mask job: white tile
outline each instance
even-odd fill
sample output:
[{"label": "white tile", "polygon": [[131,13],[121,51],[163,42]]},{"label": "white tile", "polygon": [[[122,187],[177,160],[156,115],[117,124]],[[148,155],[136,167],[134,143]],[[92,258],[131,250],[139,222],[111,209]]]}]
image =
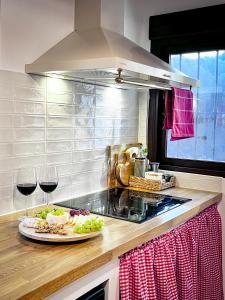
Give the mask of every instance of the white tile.
[{"label": "white tile", "polygon": [[3,197],[1,200],[1,206],[0,204],[1,211],[1,215],[4,214],[9,213],[14,211],[15,209],[13,205],[13,201],[11,197],[7,198],[4,199]]},{"label": "white tile", "polygon": [[102,160],[91,160],[79,162],[75,162],[74,165],[74,170],[73,172],[74,174],[81,173],[85,172],[84,173],[88,171],[99,170],[99,172],[101,172],[103,171],[105,167],[105,163],[106,163],[104,159]]},{"label": "white tile", "polygon": [[73,130],[71,129],[60,129],[62,128],[57,129],[53,128],[49,128],[48,130],[47,128],[47,140],[68,140],[73,139]]},{"label": "white tile", "polygon": [[136,143],[139,142],[138,139],[138,137],[123,137],[117,140],[119,141],[116,141],[115,139],[114,143],[117,144],[121,144],[119,143],[123,144],[128,143],[128,144],[132,143]]},{"label": "white tile", "polygon": [[13,190],[12,186],[9,186],[5,187],[0,187],[0,198],[13,198]]},{"label": "white tile", "polygon": [[56,128],[65,127],[72,127],[73,125],[73,121],[71,117],[52,116],[48,116],[47,119],[47,127],[58,127]]},{"label": "white tile", "polygon": [[116,97],[124,100],[125,96],[130,97],[130,92],[132,95],[133,91],[119,89],[112,87],[110,87],[96,86],[96,94],[98,95],[102,95],[106,98],[111,97],[116,98]]},{"label": "white tile", "polygon": [[1,115],[0,118],[0,128],[8,128],[12,127],[13,122],[12,121],[12,115]]},{"label": "white tile", "polygon": [[129,108],[125,109],[124,108],[125,116],[126,114],[127,118],[132,118],[130,117],[134,118],[137,118],[138,114],[138,106],[132,106],[132,104]]},{"label": "white tile", "polygon": [[138,119],[136,118],[131,118],[127,119],[123,118],[124,119],[115,119],[114,122],[114,126],[117,127],[137,127],[138,125]]},{"label": "white tile", "polygon": [[103,94],[96,94],[96,107],[108,106],[107,105],[107,101],[104,96]]},{"label": "white tile", "polygon": [[72,115],[74,111],[74,107],[70,105],[69,107],[69,105],[59,104],[52,103],[48,103],[47,106],[47,113],[50,115]]},{"label": "white tile", "polygon": [[[30,77],[30,83],[27,85],[30,87],[41,88],[46,89],[47,77],[43,76],[40,76],[32,74],[27,74],[28,77]],[[20,84],[21,86],[23,85],[21,84]]]},{"label": "white tile", "polygon": [[113,119],[103,118],[96,118],[95,121],[95,127],[102,127],[100,128],[105,127],[113,127],[114,125],[114,121]]},{"label": "white tile", "polygon": [[19,157],[15,157],[13,161],[13,169],[16,169],[30,167],[35,167],[43,165],[43,164],[45,161],[45,156],[43,155],[37,155],[35,156]]},{"label": "white tile", "polygon": [[14,127],[45,127],[45,117],[43,116],[38,116],[20,115],[15,115],[13,118],[13,123]]},{"label": "white tile", "polygon": [[77,151],[73,152],[73,162],[79,162],[89,160],[102,160],[106,159],[106,152],[103,148],[103,150],[97,150],[81,151]]},{"label": "white tile", "polygon": [[113,137],[115,129],[111,128],[107,128],[103,127],[104,128],[95,128],[95,137],[98,138],[108,138]]},{"label": "white tile", "polygon": [[0,186],[12,186],[13,182],[13,175],[11,171],[9,172],[1,172],[0,175],[1,180],[0,181]]},{"label": "white tile", "polygon": [[30,88],[26,87],[15,87],[14,90],[14,98],[15,100],[20,99],[25,100],[40,101],[44,101],[45,99],[45,89]]},{"label": "white tile", "polygon": [[74,120],[74,126],[77,127],[94,127],[95,125],[95,119],[91,117],[87,118],[81,117],[75,117]]},{"label": "white tile", "polygon": [[50,164],[55,164],[53,165],[62,164],[71,163],[72,161],[72,153],[65,153],[61,154],[61,153],[59,154],[55,154],[47,155],[47,163]]},{"label": "white tile", "polygon": [[70,93],[55,93],[51,92],[53,93],[48,93],[47,96],[47,102],[57,103],[61,103],[69,105],[73,105],[74,103],[74,94]]},{"label": "white tile", "polygon": [[139,120],[146,122],[147,120],[147,113],[144,111],[139,111]]},{"label": "white tile", "polygon": [[13,103],[12,101],[8,100],[0,100],[0,114],[12,113],[14,112]]},{"label": "white tile", "polygon": [[3,142],[9,142],[13,141],[13,130],[11,129],[0,129],[0,141]]},{"label": "white tile", "polygon": [[5,156],[6,157],[1,158],[3,157],[0,157],[0,172],[3,172],[7,171],[11,172],[15,167],[15,161],[13,157],[8,158]]},{"label": "white tile", "polygon": [[40,102],[41,103],[35,102],[37,103],[33,102],[32,102],[19,101],[15,102],[15,111],[16,113],[25,114],[39,114],[37,115],[43,114],[41,115],[45,114],[45,104]]},{"label": "white tile", "polygon": [[126,115],[126,113],[127,111],[118,107],[113,108],[107,107],[96,107],[96,116],[99,117],[117,118],[119,118],[124,117],[122,116]]},{"label": "white tile", "polygon": [[93,94],[95,91],[95,85],[88,84],[82,83],[75,83],[74,86],[75,93],[91,94]]},{"label": "white tile", "polygon": [[57,168],[59,176],[63,176],[68,174],[72,174],[74,169],[74,165],[70,164],[67,164],[63,165],[57,165]]},{"label": "white tile", "polygon": [[74,184],[71,186],[73,197],[77,197],[85,195],[88,193],[92,193],[93,191],[93,190],[90,186],[86,185],[83,183],[84,184],[76,183],[78,184]]},{"label": "white tile", "polygon": [[101,174],[98,172],[94,172],[96,171],[92,172],[88,172],[86,175],[86,179],[85,177],[85,174],[79,174],[79,178],[78,176],[73,178],[73,182],[72,189],[73,193],[77,196],[83,195],[88,193],[92,193],[96,191],[100,190],[107,187],[107,182],[105,174]]},{"label": "white tile", "polygon": [[13,86],[35,88],[45,88],[46,82],[46,78],[42,76],[32,75],[30,75],[22,73],[14,72],[10,72],[11,74],[12,82]]},{"label": "white tile", "polygon": [[46,149],[47,153],[61,152],[65,152],[72,151],[73,147],[73,145],[72,141],[64,141],[60,142],[47,142]]},{"label": "white tile", "polygon": [[146,131],[147,121],[148,120],[144,119],[142,120],[140,117],[139,122],[139,126],[144,127],[145,127],[145,129]]},{"label": "white tile", "polygon": [[47,92],[50,93],[59,93],[59,94],[65,91],[65,92],[69,93],[73,93],[73,85],[74,85],[72,81],[59,79],[55,78],[49,78],[48,76],[47,81]]},{"label": "white tile", "polygon": [[95,149],[106,149],[107,146],[110,145],[114,144],[114,139],[108,139],[104,138],[106,139],[95,139]]},{"label": "white tile", "polygon": [[13,144],[11,143],[0,143],[0,156],[5,157],[12,156],[13,154]]},{"label": "white tile", "polygon": [[94,117],[95,111],[96,110],[92,107],[89,107],[75,106],[75,115],[78,116],[90,117]]},{"label": "white tile", "polygon": [[122,128],[115,130],[115,135],[113,136],[120,137],[136,137],[138,133],[138,128],[132,128],[128,127],[126,128]]},{"label": "white tile", "polygon": [[75,105],[82,106],[86,106],[93,107],[95,104],[95,95],[90,95],[80,94],[76,94],[75,99]]},{"label": "white tile", "polygon": [[108,89],[109,90],[111,89],[109,87],[105,87],[96,85],[96,95],[100,95],[106,93]]},{"label": "white tile", "polygon": [[66,175],[68,176],[59,177],[57,189],[59,189],[63,187],[66,187],[71,186],[72,182],[71,175]]},{"label": "white tile", "polygon": [[95,140],[87,140],[89,139],[80,141],[79,140],[74,142],[74,150],[90,150],[94,149],[95,142],[93,141]]},{"label": "white tile", "polygon": [[75,128],[74,131],[74,138],[77,139],[93,138],[95,134],[95,129],[93,128]]},{"label": "white tile", "polygon": [[70,199],[74,196],[72,192],[72,186],[70,185],[60,188],[57,188],[53,193],[49,194],[50,198],[50,202],[52,202],[50,203],[55,202],[53,203],[65,200]]},{"label": "white tile", "polygon": [[13,153],[15,156],[22,155],[22,156],[29,155],[44,154],[45,152],[45,144],[44,142],[32,143],[20,142],[22,143],[14,143],[13,146]]},{"label": "white tile", "polygon": [[131,103],[130,99],[126,99],[121,97],[121,94],[119,98],[118,95],[111,94],[107,93],[104,93],[100,95],[97,94],[96,97],[96,107],[103,107],[115,109],[122,108],[128,108]]},{"label": "white tile", "polygon": [[35,128],[31,129],[16,129],[14,130],[15,138],[16,141],[43,141],[45,138],[45,131],[44,129],[40,129]]},{"label": "white tile", "polygon": [[5,84],[0,84],[0,98],[11,99],[12,101],[13,95],[13,91],[12,87],[7,85],[8,84],[3,85]]}]

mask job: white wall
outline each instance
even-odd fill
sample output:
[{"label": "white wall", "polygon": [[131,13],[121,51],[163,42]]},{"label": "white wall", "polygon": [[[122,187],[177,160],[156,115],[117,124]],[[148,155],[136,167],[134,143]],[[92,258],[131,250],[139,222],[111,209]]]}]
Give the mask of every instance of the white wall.
[{"label": "white wall", "polygon": [[146,49],[150,49],[150,44],[148,36],[149,18],[151,16],[160,14],[173,12],[191,9],[220,4],[224,4],[225,2],[224,0],[162,0],[125,0],[125,35]]},{"label": "white wall", "polygon": [[22,72],[24,72],[25,63],[31,63],[43,53],[73,30],[74,20],[74,0],[67,0],[65,1],[59,0],[1,0],[1,37],[0,50],[1,54],[0,61],[0,69]]}]

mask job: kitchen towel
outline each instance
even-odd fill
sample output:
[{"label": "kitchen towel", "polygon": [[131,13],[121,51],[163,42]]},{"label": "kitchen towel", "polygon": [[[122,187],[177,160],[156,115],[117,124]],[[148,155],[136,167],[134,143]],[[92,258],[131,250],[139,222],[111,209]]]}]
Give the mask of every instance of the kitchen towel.
[{"label": "kitchen towel", "polygon": [[146,243],[141,246],[130,251],[120,257],[120,284],[121,300],[219,300],[223,300],[222,259],[222,236],[221,219],[217,209],[217,205],[213,205],[182,225],[165,234]]},{"label": "kitchen towel", "polygon": [[173,118],[172,113],[172,91],[165,91],[165,112],[164,125],[163,129],[165,130],[170,129],[172,129],[173,121],[172,123]]},{"label": "kitchen towel", "polygon": [[193,101],[193,94],[191,90],[187,90],[173,87],[171,92],[166,91],[165,98],[165,117],[163,130],[172,129],[171,134],[171,141],[193,137],[194,137],[194,124]]}]

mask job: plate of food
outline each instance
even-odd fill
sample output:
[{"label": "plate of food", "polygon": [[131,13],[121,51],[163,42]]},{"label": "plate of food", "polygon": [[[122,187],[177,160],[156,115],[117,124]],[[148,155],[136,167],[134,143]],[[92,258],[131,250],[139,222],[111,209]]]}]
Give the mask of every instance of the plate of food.
[{"label": "plate of food", "polygon": [[26,237],[37,240],[41,241],[56,242],[69,242],[83,240],[91,238],[100,235],[101,231],[104,226],[104,222],[103,218],[90,214],[90,212],[86,210],[76,210],[66,211],[62,208],[50,208],[46,207],[48,208],[43,209],[38,212],[32,217],[26,217],[20,222],[19,227],[19,232]]}]

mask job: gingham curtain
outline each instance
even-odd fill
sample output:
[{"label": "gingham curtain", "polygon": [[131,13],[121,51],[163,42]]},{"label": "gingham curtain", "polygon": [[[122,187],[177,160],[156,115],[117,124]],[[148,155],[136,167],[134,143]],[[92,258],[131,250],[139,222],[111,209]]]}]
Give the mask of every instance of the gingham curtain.
[{"label": "gingham curtain", "polygon": [[222,275],[222,263],[221,234],[221,220],[216,205],[213,205],[189,221],[168,233],[145,244],[123,255],[120,259],[120,284],[121,300],[223,300]]}]

